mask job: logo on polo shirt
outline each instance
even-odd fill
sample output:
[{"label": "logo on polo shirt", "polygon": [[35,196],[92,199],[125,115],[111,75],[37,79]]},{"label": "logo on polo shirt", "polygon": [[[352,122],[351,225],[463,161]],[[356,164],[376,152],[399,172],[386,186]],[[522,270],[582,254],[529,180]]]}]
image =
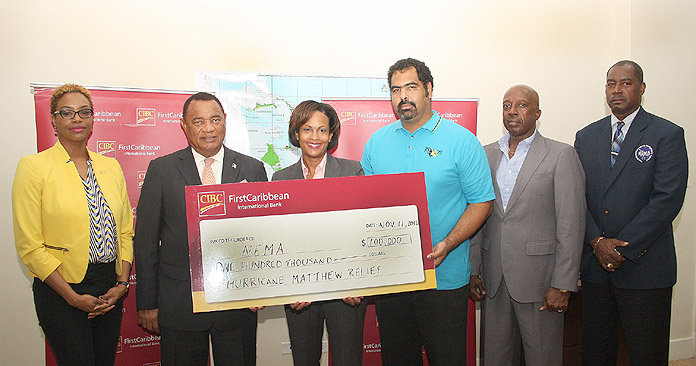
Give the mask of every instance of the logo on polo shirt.
[{"label": "logo on polo shirt", "polygon": [[426,146],[425,151],[430,157],[435,157],[442,154],[442,150],[437,150]]},{"label": "logo on polo shirt", "polygon": [[339,113],[339,119],[341,124],[352,125],[356,125],[356,117],[357,115],[356,110],[347,110],[341,109],[343,110],[339,110],[338,115]]},{"label": "logo on polo shirt", "polygon": [[116,156],[116,141],[97,141],[97,153],[104,156],[109,157],[115,158]]},{"label": "logo on polo shirt", "polygon": [[202,192],[198,193],[199,217],[208,216],[220,216],[226,214],[226,208],[224,200],[224,191],[213,191],[211,192]]},{"label": "logo on polo shirt", "polygon": [[141,126],[155,126],[155,118],[156,110],[152,108],[136,108],[136,125]]}]

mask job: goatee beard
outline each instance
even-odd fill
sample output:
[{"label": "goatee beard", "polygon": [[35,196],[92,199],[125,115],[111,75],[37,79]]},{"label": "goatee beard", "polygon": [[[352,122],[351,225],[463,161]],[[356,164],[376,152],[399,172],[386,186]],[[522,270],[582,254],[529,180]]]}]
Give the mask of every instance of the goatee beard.
[{"label": "goatee beard", "polygon": [[[415,104],[409,101],[401,101],[397,107],[397,114],[401,120],[409,120],[414,118],[418,115],[417,109]],[[402,111],[401,106],[405,104],[409,104],[412,108],[407,110],[403,110]]]},{"label": "goatee beard", "polygon": [[398,114],[401,120],[409,120],[415,118],[417,115],[417,111],[413,110],[409,110],[405,111],[402,111],[399,113]]}]

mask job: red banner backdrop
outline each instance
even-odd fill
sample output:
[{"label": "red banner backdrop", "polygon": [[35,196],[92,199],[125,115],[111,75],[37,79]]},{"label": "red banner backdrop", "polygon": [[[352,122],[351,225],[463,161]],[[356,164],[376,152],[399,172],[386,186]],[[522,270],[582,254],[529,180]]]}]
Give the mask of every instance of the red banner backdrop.
[{"label": "red banner backdrop", "polygon": [[[94,105],[94,131],[88,143],[88,149],[103,155],[116,158],[120,163],[124,173],[134,214],[147,167],[150,160],[188,146],[179,124],[183,103],[191,93],[108,88],[90,88]],[[326,103],[333,105],[337,110],[342,123],[340,142],[333,155],[360,161],[364,145],[375,130],[396,120],[389,100],[324,99]],[[122,326],[115,364],[119,366],[159,366],[159,336],[147,333],[138,326],[135,300],[136,274],[132,273],[130,280],[130,289],[124,301]],[[53,146],[57,140],[50,122],[50,97],[53,90],[51,86],[34,84],[38,152]],[[475,134],[478,102],[474,100],[442,100],[433,102],[433,108],[442,116],[464,126]],[[379,329],[373,305],[369,304],[365,321],[363,365],[381,365]],[[468,317],[468,365],[475,366],[475,305],[470,301]],[[57,365],[49,348],[46,344],[46,365],[51,366]]]}]

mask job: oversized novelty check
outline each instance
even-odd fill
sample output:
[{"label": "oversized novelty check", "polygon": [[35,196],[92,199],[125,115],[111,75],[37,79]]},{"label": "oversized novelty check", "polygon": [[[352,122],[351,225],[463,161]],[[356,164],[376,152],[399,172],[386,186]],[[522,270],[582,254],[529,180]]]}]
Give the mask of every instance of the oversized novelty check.
[{"label": "oversized novelty check", "polygon": [[392,175],[199,186],[186,187],[193,305],[196,312],[291,303],[298,301],[313,301],[432,288],[436,287],[433,264],[424,257],[432,251],[423,177],[422,173]]}]

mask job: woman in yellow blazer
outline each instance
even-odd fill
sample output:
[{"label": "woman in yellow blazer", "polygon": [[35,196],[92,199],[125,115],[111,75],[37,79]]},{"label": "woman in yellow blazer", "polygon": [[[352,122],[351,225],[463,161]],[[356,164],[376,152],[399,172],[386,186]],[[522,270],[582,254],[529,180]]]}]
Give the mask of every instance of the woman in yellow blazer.
[{"label": "woman in yellow blazer", "polygon": [[65,84],[55,90],[51,99],[51,121],[59,141],[54,146],[42,152],[23,157],[18,165],[12,190],[15,243],[17,251],[32,276],[36,277],[33,284],[34,301],[39,321],[59,365],[113,365],[119,335],[122,311],[122,299],[128,289],[128,280],[133,258],[133,216],[122,171],[117,161],[89,151],[86,145],[93,128],[93,107],[90,92],[83,87],[73,84]]}]

